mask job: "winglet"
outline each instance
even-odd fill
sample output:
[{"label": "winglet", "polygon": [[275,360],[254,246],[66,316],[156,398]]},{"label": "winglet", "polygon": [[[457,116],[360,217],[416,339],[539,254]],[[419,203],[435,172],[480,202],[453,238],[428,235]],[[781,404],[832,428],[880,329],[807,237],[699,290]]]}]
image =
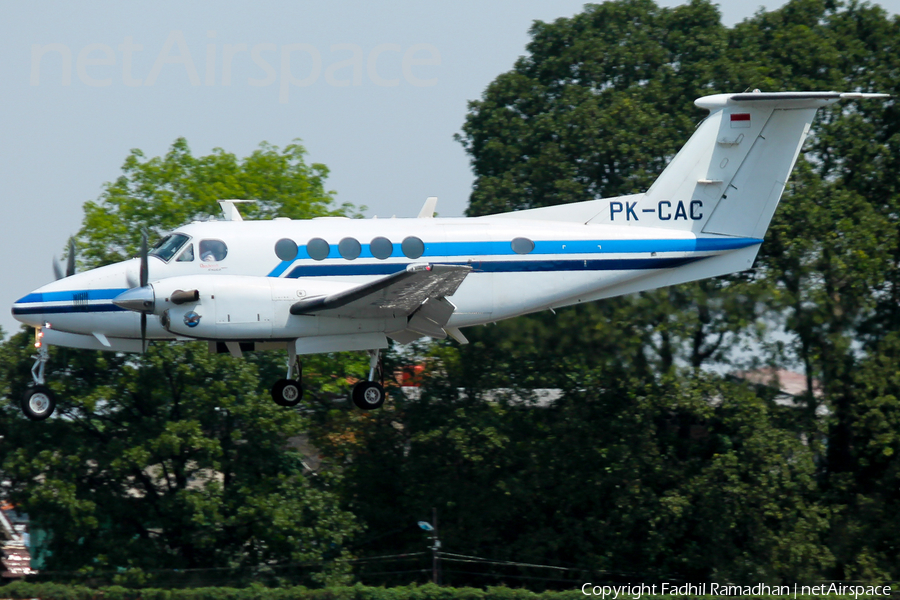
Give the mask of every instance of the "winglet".
[{"label": "winglet", "polygon": [[418,215],[418,218],[433,218],[434,216],[435,209],[438,198],[436,197],[428,197]]},{"label": "winglet", "polygon": [[243,219],[235,205],[237,203],[249,203],[256,202],[255,200],[237,199],[223,199],[218,201],[218,203],[222,209],[224,214],[224,219],[227,221],[243,221]]}]

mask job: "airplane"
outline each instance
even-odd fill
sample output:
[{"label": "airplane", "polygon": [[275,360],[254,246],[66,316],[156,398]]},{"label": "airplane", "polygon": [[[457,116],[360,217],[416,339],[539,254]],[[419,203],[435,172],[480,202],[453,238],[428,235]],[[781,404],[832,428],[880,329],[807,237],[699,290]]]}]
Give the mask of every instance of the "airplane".
[{"label": "airplane", "polygon": [[694,103],[710,113],[645,193],[469,218],[433,218],[437,198],[428,198],[417,218],[361,219],[322,217],[306,220],[243,221],[235,200],[220,200],[224,219],[190,223],[173,230],[148,251],[145,234],[139,257],[74,274],[74,249],[70,247],[67,275],[17,300],[11,310],[16,319],[36,329],[33,380],[20,405],[28,419],[44,420],[54,412],[57,400],[43,378],[50,345],[119,352],[145,352],[149,340],[205,340],[211,352],[241,357],[247,351],[287,349],[287,376],[275,382],[270,392],[275,403],[290,408],[302,400],[301,355],[342,351],[367,351],[370,357],[368,377],[352,387],[351,401],[362,410],[378,409],[386,399],[378,374],[381,353],[390,339],[403,344],[425,337],[467,342],[461,329],[527,314],[737,272],[751,268],[818,108],[846,99],[889,98],[888,94],[821,92],[754,92],[699,97]]}]

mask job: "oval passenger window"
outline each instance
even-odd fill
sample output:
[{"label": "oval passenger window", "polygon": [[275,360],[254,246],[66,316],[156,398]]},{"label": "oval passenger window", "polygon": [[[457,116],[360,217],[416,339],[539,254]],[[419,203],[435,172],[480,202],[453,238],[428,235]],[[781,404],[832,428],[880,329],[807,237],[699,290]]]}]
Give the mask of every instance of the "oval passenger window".
[{"label": "oval passenger window", "polygon": [[404,239],[401,245],[401,248],[404,255],[412,259],[416,259],[422,256],[424,252],[424,244],[422,240],[417,237],[411,236]]},{"label": "oval passenger window", "polygon": [[324,240],[320,238],[312,238],[307,244],[306,249],[309,256],[315,260],[321,261],[328,257],[330,250],[329,244]]},{"label": "oval passenger window", "polygon": [[533,251],[535,246],[534,242],[531,239],[519,237],[512,240],[511,247],[514,252],[518,254],[527,254]]},{"label": "oval passenger window", "polygon": [[277,241],[275,245],[275,253],[278,258],[283,261],[293,261],[296,257],[298,252],[298,248],[296,244],[292,239],[284,238]]},{"label": "oval passenger window", "polygon": [[379,259],[387,259],[393,254],[393,245],[391,241],[384,237],[375,237],[370,243],[370,251],[373,256]]},{"label": "oval passenger window", "polygon": [[338,249],[341,256],[348,260],[352,260],[358,257],[361,252],[361,244],[354,238],[347,237],[343,239],[339,242]]}]

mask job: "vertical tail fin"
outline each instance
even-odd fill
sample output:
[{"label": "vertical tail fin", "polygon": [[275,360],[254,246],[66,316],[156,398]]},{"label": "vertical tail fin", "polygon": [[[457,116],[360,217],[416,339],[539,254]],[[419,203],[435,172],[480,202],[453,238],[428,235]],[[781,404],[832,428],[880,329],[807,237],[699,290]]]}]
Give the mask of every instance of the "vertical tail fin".
[{"label": "vertical tail fin", "polygon": [[600,212],[591,222],[673,229],[761,239],[764,235],[804,142],[817,109],[845,98],[888,97],[884,94],[845,94],[834,92],[798,92],[721,94],[699,98],[695,104],[712,111],[643,197],[609,200],[609,210]]}]

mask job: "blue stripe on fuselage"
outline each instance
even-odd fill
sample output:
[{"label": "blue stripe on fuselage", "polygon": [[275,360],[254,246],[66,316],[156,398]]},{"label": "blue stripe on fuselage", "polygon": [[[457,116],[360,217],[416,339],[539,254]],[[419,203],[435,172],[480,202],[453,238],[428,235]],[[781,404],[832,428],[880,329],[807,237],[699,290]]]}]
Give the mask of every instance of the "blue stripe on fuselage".
[{"label": "blue stripe on fuselage", "polygon": [[18,308],[14,306],[12,310],[12,315],[43,314],[85,313],[104,312],[118,312],[127,310],[112,304],[96,304],[85,306],[53,306],[39,305],[31,307]]},{"label": "blue stripe on fuselage", "polygon": [[[16,304],[22,304],[39,302],[59,302],[74,301],[76,294],[81,295],[87,292],[87,301],[96,300],[111,300],[126,291],[127,288],[119,289],[100,289],[78,290],[69,290],[54,292],[32,293],[16,301]],[[79,297],[80,301],[86,298]]]},{"label": "blue stripe on fuselage", "polygon": [[[528,256],[555,254],[569,255],[574,254],[616,254],[666,252],[708,252],[734,250],[760,244],[763,240],[751,238],[696,238],[692,239],[652,240],[570,240],[536,241],[534,249]],[[425,250],[419,261],[440,257],[489,257],[518,255],[512,249],[509,241],[467,241],[463,242],[425,242]],[[298,260],[310,260],[305,244],[298,247],[297,257],[291,261],[283,261],[269,273],[269,277],[279,277]],[[400,270],[387,265],[358,265],[348,271],[361,271],[347,274],[389,274]],[[330,245],[328,259],[342,259],[338,250],[338,245]],[[363,244],[359,258],[373,258],[369,244]],[[401,244],[393,244],[392,258],[402,256]],[[286,277],[299,277],[295,273],[306,265],[293,269]],[[551,268],[523,268],[518,270],[554,270]],[[652,266],[626,268],[658,268]],[[552,263],[561,261],[542,261]]]},{"label": "blue stripe on fuselage", "polygon": [[[76,313],[103,312],[114,312],[126,310],[111,303],[102,303],[88,304],[92,301],[110,300],[125,292],[127,288],[108,289],[68,290],[63,291],[36,293],[31,293],[16,301],[12,309],[12,315]],[[48,306],[48,303],[59,303],[68,302],[72,304]],[[74,304],[77,299],[79,304]]]},{"label": "blue stripe on fuselage", "polygon": [[[702,256],[690,257],[623,259],[581,259],[528,261],[530,260],[506,261],[440,262],[440,264],[466,265],[472,266],[474,272],[493,273],[566,271],[607,271],[661,269],[678,267],[708,257]],[[287,274],[286,278],[338,276],[388,275],[405,270],[409,266],[405,263],[348,263],[344,264],[311,264],[297,266]]]}]

